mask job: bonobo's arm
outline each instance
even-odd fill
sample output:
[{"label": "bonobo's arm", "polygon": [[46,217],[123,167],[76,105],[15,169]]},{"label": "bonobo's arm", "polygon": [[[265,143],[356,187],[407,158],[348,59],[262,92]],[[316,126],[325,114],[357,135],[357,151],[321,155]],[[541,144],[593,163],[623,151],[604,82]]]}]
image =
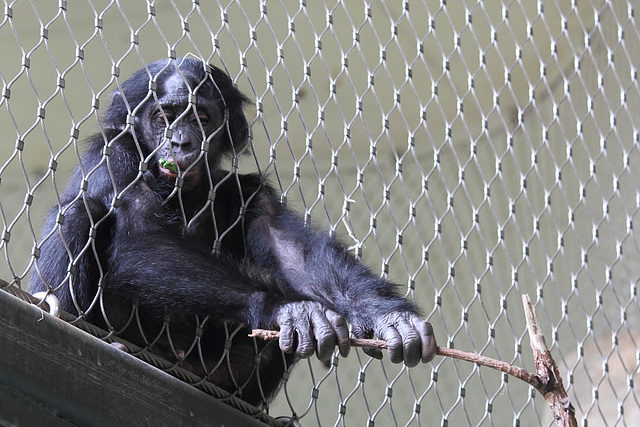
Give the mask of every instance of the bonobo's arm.
[{"label": "bonobo's arm", "polygon": [[[78,166],[74,171],[65,190],[60,197],[60,203],[48,212],[43,230],[43,239],[35,255],[35,269],[31,276],[29,288],[32,293],[40,291],[54,290],[64,310],[74,314],[81,314],[88,309],[96,295],[100,271],[99,265],[106,262],[106,249],[109,243],[109,229],[112,223],[110,218],[106,216],[114,193],[114,182],[110,177],[108,163],[102,160],[103,144],[102,135],[97,135],[82,159],[82,171]],[[135,146],[128,148],[116,145],[113,150],[110,161],[119,166],[115,181],[115,185],[121,189],[137,175],[137,168],[135,160],[138,156]],[[108,129],[107,136],[111,138],[116,136],[117,132]]]},{"label": "bonobo's arm", "polygon": [[[431,325],[422,319],[416,306],[398,294],[396,285],[373,275],[366,267],[361,264],[336,240],[305,226],[297,215],[283,207],[271,190],[265,187],[249,206],[247,216],[247,245],[250,257],[257,265],[270,271],[281,281],[295,291],[332,309],[352,323],[356,337],[361,338],[369,337],[373,334],[388,342],[390,359],[395,363],[404,361],[407,366],[414,366],[421,360],[425,362],[430,361],[436,353],[436,345]],[[380,350],[368,350],[368,354],[380,358]]]},{"label": "bonobo's arm", "polygon": [[217,321],[243,322],[252,328],[293,327],[300,333],[297,344],[289,349],[299,357],[310,357],[316,349],[320,359],[325,360],[329,359],[336,345],[347,340],[347,344],[340,347],[342,354],[348,353],[348,330],[341,317],[315,302],[305,301],[297,294],[287,295],[280,290],[276,282],[240,266],[223,256],[215,256],[197,249],[183,237],[151,230],[143,235],[131,235],[132,238],[120,239],[116,244],[118,253],[109,267],[105,282],[105,288],[120,300],[136,300],[145,311],[155,313],[160,320],[165,314],[184,316],[195,315],[210,316]]}]

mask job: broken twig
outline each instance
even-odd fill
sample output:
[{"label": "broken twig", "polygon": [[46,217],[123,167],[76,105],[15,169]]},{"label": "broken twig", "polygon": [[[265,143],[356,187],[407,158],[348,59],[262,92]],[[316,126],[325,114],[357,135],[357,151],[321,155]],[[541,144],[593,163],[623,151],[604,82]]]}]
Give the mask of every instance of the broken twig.
[{"label": "broken twig", "polygon": [[541,387],[535,387],[543,396],[553,413],[555,423],[557,427],[577,427],[577,422],[575,418],[575,410],[571,403],[563,384],[558,368],[547,346],[539,325],[535,311],[528,295],[522,295],[522,298],[530,341],[537,372],[537,376],[541,382]]},{"label": "broken twig", "polygon": [[[504,372],[530,384],[536,388],[542,386],[540,378],[524,369],[501,361],[477,354],[455,349],[441,347],[437,347],[437,355],[443,356],[470,362]],[[365,347],[383,349],[388,349],[387,343],[383,340],[367,339],[350,338],[350,345],[353,347]],[[248,336],[259,338],[265,340],[275,340],[279,339],[279,331],[256,329]]]},{"label": "broken twig", "polygon": [[[541,393],[552,410],[556,427],[577,427],[577,422],[575,418],[575,411],[564,388],[559,371],[547,347],[536,317],[535,312],[528,296],[523,294],[522,298],[530,337],[530,343],[535,361],[537,374],[532,373],[524,369],[505,362],[477,354],[449,348],[437,347],[437,355],[448,357],[481,365],[503,372],[529,384]],[[351,347],[367,347],[383,349],[389,348],[384,340],[350,338]],[[279,340],[279,331],[256,329],[248,336],[269,340]]]}]

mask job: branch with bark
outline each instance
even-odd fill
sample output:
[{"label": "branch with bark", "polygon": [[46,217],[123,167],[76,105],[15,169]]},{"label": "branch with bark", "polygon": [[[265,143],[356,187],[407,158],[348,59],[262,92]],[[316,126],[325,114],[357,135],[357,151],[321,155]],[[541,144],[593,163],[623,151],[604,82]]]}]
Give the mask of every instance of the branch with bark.
[{"label": "branch with bark", "polygon": [[[552,411],[556,427],[577,427],[574,408],[571,403],[563,384],[558,368],[547,346],[536,316],[535,311],[528,295],[522,295],[523,303],[530,338],[530,342],[536,367],[536,374],[532,373],[524,369],[505,362],[477,354],[450,348],[438,347],[437,354],[443,356],[473,363],[503,372],[527,383],[534,387],[545,399]],[[383,340],[350,338],[351,347],[370,347],[382,349],[387,349],[387,344]],[[279,339],[279,331],[255,329],[250,336],[268,340]]]}]

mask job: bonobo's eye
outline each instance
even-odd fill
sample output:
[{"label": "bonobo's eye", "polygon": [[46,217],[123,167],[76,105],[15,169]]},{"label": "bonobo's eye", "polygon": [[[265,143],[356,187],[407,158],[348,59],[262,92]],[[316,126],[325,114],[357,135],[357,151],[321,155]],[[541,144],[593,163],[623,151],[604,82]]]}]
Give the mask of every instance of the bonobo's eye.
[{"label": "bonobo's eye", "polygon": [[198,113],[198,121],[204,126],[208,123],[209,119],[209,117],[204,113]]},{"label": "bonobo's eye", "polygon": [[153,119],[154,123],[158,126],[163,126],[168,122],[169,124],[173,122],[175,118],[175,116],[172,112],[166,110],[162,111],[158,111],[158,112],[154,114]]}]

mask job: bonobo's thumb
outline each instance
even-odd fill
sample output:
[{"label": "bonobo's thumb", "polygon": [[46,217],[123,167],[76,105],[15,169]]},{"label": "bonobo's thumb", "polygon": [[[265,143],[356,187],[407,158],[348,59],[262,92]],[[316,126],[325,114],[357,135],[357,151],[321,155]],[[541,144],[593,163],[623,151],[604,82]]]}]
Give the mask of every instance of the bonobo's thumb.
[{"label": "bonobo's thumb", "polygon": [[[373,329],[365,329],[357,325],[353,325],[353,330],[354,336],[359,339],[369,339],[373,338]],[[364,347],[363,349],[364,353],[371,357],[379,360],[383,358],[383,355],[381,350],[377,348]]]}]

